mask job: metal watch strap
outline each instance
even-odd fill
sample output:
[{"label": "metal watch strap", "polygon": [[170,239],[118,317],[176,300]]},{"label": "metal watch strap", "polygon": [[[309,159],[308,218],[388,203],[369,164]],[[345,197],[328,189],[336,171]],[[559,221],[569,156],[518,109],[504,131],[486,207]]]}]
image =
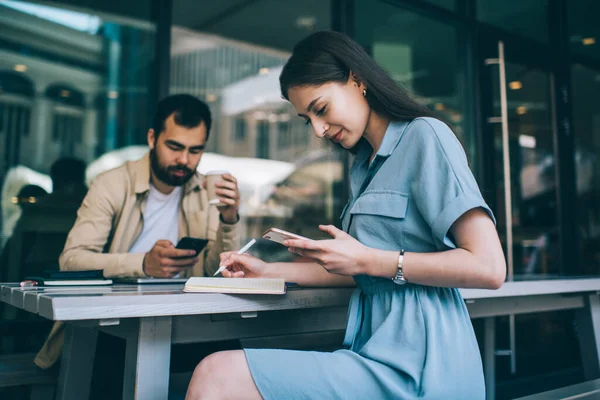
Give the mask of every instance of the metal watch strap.
[{"label": "metal watch strap", "polygon": [[396,274],[393,280],[396,284],[403,284],[407,283],[406,279],[404,277],[403,269],[404,253],[405,253],[404,249],[401,249],[398,257],[397,270]]}]

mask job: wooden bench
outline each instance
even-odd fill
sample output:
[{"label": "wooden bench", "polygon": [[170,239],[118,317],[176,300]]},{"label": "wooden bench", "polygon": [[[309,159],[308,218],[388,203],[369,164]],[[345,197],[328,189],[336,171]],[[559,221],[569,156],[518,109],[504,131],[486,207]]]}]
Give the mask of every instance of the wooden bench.
[{"label": "wooden bench", "polygon": [[0,356],[0,388],[19,386],[31,386],[31,400],[52,400],[54,395],[55,386],[57,377],[55,372],[47,371],[39,368],[32,362],[36,354],[30,353],[24,353],[22,354],[13,354]]},{"label": "wooden bench", "polygon": [[600,379],[589,381],[561,388],[524,397],[516,400],[575,400],[573,399],[582,400],[600,399]]}]

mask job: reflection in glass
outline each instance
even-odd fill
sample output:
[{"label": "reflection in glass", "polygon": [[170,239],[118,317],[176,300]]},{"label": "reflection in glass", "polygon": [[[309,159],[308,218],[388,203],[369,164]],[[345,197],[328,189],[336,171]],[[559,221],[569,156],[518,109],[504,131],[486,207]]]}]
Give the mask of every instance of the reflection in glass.
[{"label": "reflection in glass", "polygon": [[600,13],[600,2],[593,0],[579,0],[566,2],[568,23],[567,22],[570,48],[572,52],[597,59],[600,59],[600,25],[598,24],[597,17]]},{"label": "reflection in glass", "polygon": [[[149,120],[148,113],[155,101],[148,96],[149,75],[154,57],[154,25],[148,21],[122,18],[105,13],[101,16],[22,1],[0,0],[0,184],[2,188],[2,217],[0,229],[0,248],[11,235],[22,211],[10,201],[26,184],[38,185],[51,193],[53,189],[49,174],[51,165],[59,158],[73,157],[90,164],[104,153],[121,147],[145,142]],[[136,12],[143,13],[150,5],[150,1],[137,3]]]},{"label": "reflection in glass", "polygon": [[[506,68],[508,122],[511,176],[513,239],[514,269],[515,278],[521,278],[533,275],[551,275],[559,273],[558,252],[558,227],[556,201],[556,179],[551,107],[550,106],[550,77],[546,72],[520,65],[507,63]],[[505,247],[506,219],[504,201],[504,182],[502,158],[502,134],[500,124],[495,123],[496,211],[497,227]],[[500,116],[500,96],[498,79],[492,79],[493,83],[494,115]],[[493,67],[492,77],[497,77],[498,71],[497,67]]]},{"label": "reflection in glass", "polygon": [[576,150],[575,155],[578,201],[577,213],[578,221],[578,231],[580,242],[580,255],[579,262],[583,273],[593,275],[600,273],[600,136],[600,112],[597,106],[597,100],[600,96],[600,72],[580,65],[574,65],[572,69],[573,107],[573,122]]},{"label": "reflection in glass", "polygon": [[515,2],[508,1],[488,0],[477,0],[477,18],[481,21],[493,25],[511,32],[515,34],[542,42],[548,42],[548,0],[531,0]]},{"label": "reflection in glass", "polygon": [[466,131],[467,123],[465,115],[466,100],[466,86],[459,65],[459,51],[457,39],[457,29],[452,25],[439,22],[418,14],[401,9],[380,1],[376,2],[364,0],[357,2],[356,40],[369,50],[376,61],[399,83],[416,94],[423,103],[440,114],[452,127],[464,146],[472,166],[476,166],[474,132]]},{"label": "reflection in glass", "polygon": [[[213,157],[225,157],[228,161],[227,168],[237,177],[241,192],[240,220],[242,241],[259,237],[268,227],[276,227],[314,238],[325,237],[318,229],[318,224],[337,224],[342,207],[343,153],[326,142],[315,137],[311,127],[306,125],[290,104],[281,97],[279,79],[281,68],[289,57],[294,44],[313,31],[329,28],[330,8],[329,2],[310,0],[289,3],[283,8],[275,0],[262,0],[223,14],[225,6],[217,3],[196,14],[175,1],[172,34],[170,93],[189,93],[197,96],[208,103],[213,114],[214,127],[207,145],[208,153],[203,156],[199,169],[204,170]],[[293,255],[280,245],[260,242],[252,252],[268,259],[289,259]],[[256,21],[260,21],[260,29],[256,29]]]},{"label": "reflection in glass", "polygon": [[420,0],[427,3],[430,3],[436,6],[445,8],[449,10],[454,11],[456,7],[456,0]]}]

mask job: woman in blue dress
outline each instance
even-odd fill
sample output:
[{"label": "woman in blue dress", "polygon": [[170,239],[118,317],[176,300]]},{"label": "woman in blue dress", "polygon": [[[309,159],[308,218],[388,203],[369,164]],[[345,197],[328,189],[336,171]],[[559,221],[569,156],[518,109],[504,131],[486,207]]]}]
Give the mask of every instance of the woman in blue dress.
[{"label": "woman in blue dress", "polygon": [[351,196],[341,216],[343,231],[329,225],[319,227],[333,237],[328,240],[288,240],[285,244],[291,251],[315,260],[311,263],[266,263],[249,255],[222,254],[222,262],[228,267],[223,276],[244,277],[278,277],[307,286],[345,286],[355,283],[358,287],[351,299],[344,348],[333,352],[300,351],[276,349],[250,349],[215,353],[202,360],[194,372],[187,394],[187,399],[469,399],[484,399],[485,393],[481,357],[466,307],[456,287],[499,289],[505,279],[505,261],[490,209],[483,200],[462,147],[451,129],[418,103],[376,64],[358,44],[340,33],[319,31],[298,43],[280,75],[281,91],[320,138],[326,138],[357,154],[351,169]]}]

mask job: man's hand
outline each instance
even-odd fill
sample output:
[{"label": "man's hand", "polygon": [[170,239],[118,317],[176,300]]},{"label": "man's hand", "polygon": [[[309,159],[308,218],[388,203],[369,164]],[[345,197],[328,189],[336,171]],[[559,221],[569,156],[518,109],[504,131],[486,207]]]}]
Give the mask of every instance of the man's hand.
[{"label": "man's hand", "polygon": [[145,256],[143,262],[143,270],[146,275],[158,278],[170,278],[185,270],[194,266],[198,261],[198,257],[195,256],[195,250],[190,250],[176,249],[174,245],[168,240],[159,240]]},{"label": "man's hand", "polygon": [[216,182],[216,188],[215,192],[219,197],[220,201],[223,205],[217,207],[220,211],[222,220],[226,223],[233,224],[237,222],[239,218],[238,213],[240,199],[240,195],[236,178],[229,174],[224,174],[221,181]]}]

